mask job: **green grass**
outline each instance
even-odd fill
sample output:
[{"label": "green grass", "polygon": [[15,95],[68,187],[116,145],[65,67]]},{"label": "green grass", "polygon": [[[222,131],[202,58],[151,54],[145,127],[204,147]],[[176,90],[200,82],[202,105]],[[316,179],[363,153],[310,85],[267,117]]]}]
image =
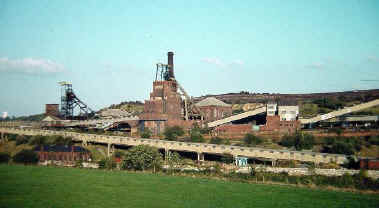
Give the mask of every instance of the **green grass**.
[{"label": "green grass", "polygon": [[156,175],[145,173],[134,173],[123,171],[111,171],[65,168],[11,165],[0,165],[0,207],[90,207],[192,207],[299,207],[303,208],[310,207],[379,207],[379,198],[377,194],[362,194],[346,192],[340,192],[285,186],[239,183],[197,178]]}]

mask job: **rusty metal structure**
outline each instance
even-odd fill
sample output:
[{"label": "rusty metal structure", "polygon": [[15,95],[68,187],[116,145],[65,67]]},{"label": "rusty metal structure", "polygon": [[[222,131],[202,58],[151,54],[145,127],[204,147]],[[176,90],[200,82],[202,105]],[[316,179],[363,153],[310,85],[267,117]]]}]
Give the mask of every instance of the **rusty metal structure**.
[{"label": "rusty metal structure", "polygon": [[[58,82],[61,86],[61,107],[60,116],[64,119],[76,119],[81,120],[90,118],[94,116],[95,112],[90,108],[76,96],[72,88],[72,84],[68,82]],[[75,116],[74,113],[75,108],[79,109],[79,114]]]}]

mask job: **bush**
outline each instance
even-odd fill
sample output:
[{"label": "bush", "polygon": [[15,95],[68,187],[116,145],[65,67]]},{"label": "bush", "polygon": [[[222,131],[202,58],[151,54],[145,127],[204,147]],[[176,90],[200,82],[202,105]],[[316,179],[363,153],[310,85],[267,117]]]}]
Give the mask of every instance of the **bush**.
[{"label": "bush", "polygon": [[13,157],[13,161],[17,163],[30,164],[34,164],[38,162],[38,157],[37,152],[36,154],[33,150],[29,150],[26,149],[22,150],[15,155]]},{"label": "bush", "polygon": [[98,162],[99,168],[102,169],[106,169],[111,170],[115,168],[116,168],[116,164],[113,158],[104,158]]},{"label": "bush", "polygon": [[263,141],[264,140],[252,134],[246,134],[244,137],[244,143],[248,146],[254,146],[262,143]]},{"label": "bush", "polygon": [[214,144],[222,144],[223,143],[223,139],[219,137],[212,137],[209,143]]},{"label": "bush", "polygon": [[299,132],[298,132],[293,135],[287,135],[283,136],[279,144],[286,147],[295,147],[296,150],[309,149],[311,149],[313,146],[315,142],[314,140],[314,136],[310,134],[303,134]]},{"label": "bush", "polygon": [[11,158],[9,153],[1,152],[0,153],[0,163],[8,163],[10,159]]},{"label": "bush", "polygon": [[73,144],[72,138],[70,137],[57,136],[53,136],[52,139],[52,144],[57,145],[69,145],[69,146]]},{"label": "bush", "polygon": [[33,137],[32,137],[29,142],[30,145],[38,145],[38,146],[47,144],[47,138],[46,136],[38,135]]},{"label": "bush", "polygon": [[350,155],[354,154],[354,149],[352,145],[347,143],[345,143],[338,141],[330,147],[324,147],[324,152],[336,154],[343,154]]},{"label": "bush", "polygon": [[125,153],[124,160],[122,166],[123,169],[130,169],[139,170],[154,169],[154,171],[157,169],[161,168],[162,162],[162,156],[159,152],[157,148],[145,145],[140,145],[132,147],[126,154]]},{"label": "bush", "polygon": [[16,145],[19,145],[28,143],[28,139],[27,136],[19,135],[16,137]]},{"label": "bush", "polygon": [[178,126],[174,126],[172,127],[167,127],[164,132],[165,138],[166,139],[170,141],[176,141],[178,138],[179,137],[184,135],[184,131],[182,127]]},{"label": "bush", "polygon": [[334,137],[325,137],[324,139],[326,144],[328,145],[332,145],[335,144],[336,140],[336,138]]},{"label": "bush", "polygon": [[199,131],[191,131],[190,138],[191,142],[202,143],[205,141],[202,135]]},{"label": "bush", "polygon": [[143,138],[150,138],[152,134],[151,130],[148,128],[144,128],[144,130],[140,132],[140,136]]}]

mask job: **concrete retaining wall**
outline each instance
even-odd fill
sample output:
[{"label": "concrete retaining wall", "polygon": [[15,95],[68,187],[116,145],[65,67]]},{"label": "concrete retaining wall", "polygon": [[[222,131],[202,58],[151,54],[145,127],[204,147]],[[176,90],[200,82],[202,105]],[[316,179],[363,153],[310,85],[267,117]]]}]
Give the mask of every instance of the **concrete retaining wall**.
[{"label": "concrete retaining wall", "polygon": [[[341,176],[345,174],[349,174],[351,175],[358,174],[360,170],[339,169],[321,169],[295,168],[288,168],[268,167],[256,167],[255,170],[258,171],[268,172],[277,173],[288,173],[288,175],[314,175],[335,176]],[[368,176],[374,179],[375,179],[379,178],[379,171],[369,170],[368,171]]]}]

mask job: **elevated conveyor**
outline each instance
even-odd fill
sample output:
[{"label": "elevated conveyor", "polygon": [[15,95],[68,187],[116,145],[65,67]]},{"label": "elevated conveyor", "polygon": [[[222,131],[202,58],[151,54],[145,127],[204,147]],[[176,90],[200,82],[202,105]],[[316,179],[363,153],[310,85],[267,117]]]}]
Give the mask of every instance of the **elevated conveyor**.
[{"label": "elevated conveyor", "polygon": [[346,107],[342,109],[325,114],[316,116],[312,118],[306,119],[299,119],[302,124],[306,124],[315,123],[320,121],[325,120],[343,115],[362,110],[368,108],[373,107],[379,105],[379,99],[377,99],[372,101],[360,104],[350,107]]},{"label": "elevated conveyor", "polygon": [[208,127],[214,127],[227,123],[238,120],[251,116],[253,116],[262,113],[266,112],[266,107],[261,107],[254,110],[250,111],[235,115],[222,119],[211,122],[208,123]]},{"label": "elevated conveyor", "polygon": [[129,117],[110,119],[96,119],[92,120],[74,121],[68,122],[63,125],[67,127],[81,126],[98,125],[102,125],[103,128],[105,128],[113,124],[113,123],[125,121],[133,121],[138,120],[140,119],[137,116],[133,117]]}]

